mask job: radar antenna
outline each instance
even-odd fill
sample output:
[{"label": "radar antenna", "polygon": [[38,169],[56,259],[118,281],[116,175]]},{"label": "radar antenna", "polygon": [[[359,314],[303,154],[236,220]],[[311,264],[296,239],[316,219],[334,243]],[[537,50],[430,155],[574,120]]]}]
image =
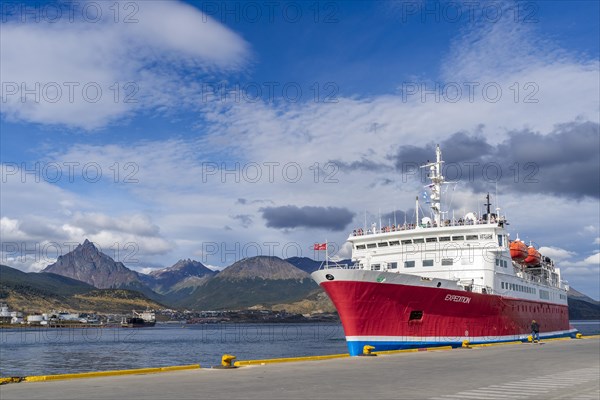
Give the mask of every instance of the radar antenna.
[{"label": "radar antenna", "polygon": [[486,203],[483,204],[485,205],[487,210],[486,219],[488,223],[490,222],[491,218],[491,212],[490,205],[491,207],[489,191],[486,196]]}]

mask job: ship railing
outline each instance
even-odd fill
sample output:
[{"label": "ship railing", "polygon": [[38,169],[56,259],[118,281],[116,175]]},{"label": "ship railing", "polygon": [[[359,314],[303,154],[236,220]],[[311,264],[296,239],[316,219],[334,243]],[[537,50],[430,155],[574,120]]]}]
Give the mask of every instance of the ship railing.
[{"label": "ship railing", "polygon": [[471,292],[485,294],[495,294],[495,292],[492,287],[481,285],[472,284],[464,287],[466,290]]},{"label": "ship railing", "polygon": [[545,277],[542,275],[535,274],[528,270],[529,273],[527,273],[523,274],[523,279],[529,282],[536,283],[548,286],[555,287],[560,287],[560,283],[556,280],[549,279]]},{"label": "ship railing", "polygon": [[[385,233],[408,231],[416,229],[421,229],[436,228],[439,226],[435,223],[429,223],[425,224],[409,224],[385,226],[379,228],[375,227],[368,229],[364,229],[360,228],[353,230],[351,236],[362,236]],[[471,220],[470,219],[466,220],[458,219],[460,220],[446,220],[441,223],[439,227],[469,226],[480,225],[496,225],[503,226],[506,221],[502,216],[500,219],[492,218],[489,222],[485,219]]]},{"label": "ship railing", "polygon": [[354,264],[347,264],[333,263],[329,262],[331,263],[323,263],[320,268],[321,269],[358,269],[359,267],[358,265]]},{"label": "ship railing", "polygon": [[522,275],[516,275],[524,280],[531,283],[538,284],[550,287],[562,289],[564,281],[561,281],[557,278],[553,279],[549,278],[542,274],[537,273],[544,270],[538,266],[533,268],[527,268]]}]

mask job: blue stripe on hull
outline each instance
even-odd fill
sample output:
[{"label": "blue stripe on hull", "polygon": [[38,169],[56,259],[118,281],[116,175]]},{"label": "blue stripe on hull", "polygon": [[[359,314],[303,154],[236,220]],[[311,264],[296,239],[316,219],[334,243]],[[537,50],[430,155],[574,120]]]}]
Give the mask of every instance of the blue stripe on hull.
[{"label": "blue stripe on hull", "polygon": [[[450,346],[454,347],[454,348],[462,346],[462,342],[416,341],[384,341],[380,342],[358,341],[347,341],[348,349],[350,356],[357,356],[362,354],[364,345],[374,346],[376,351],[412,349],[431,347]],[[577,331],[574,332],[549,335],[540,334],[540,339],[547,339],[565,337],[575,338]],[[504,342],[521,341],[526,342],[527,339],[516,338],[512,339],[483,341],[470,341],[471,344],[500,343]]]}]

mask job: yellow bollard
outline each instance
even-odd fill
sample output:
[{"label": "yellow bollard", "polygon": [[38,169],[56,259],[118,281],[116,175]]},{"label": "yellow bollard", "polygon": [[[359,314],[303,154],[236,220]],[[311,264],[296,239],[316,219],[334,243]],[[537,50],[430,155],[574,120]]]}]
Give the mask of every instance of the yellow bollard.
[{"label": "yellow bollard", "polygon": [[375,349],[375,347],[370,345],[366,345],[363,347],[363,351],[362,356],[375,356],[377,355],[372,353]]},{"label": "yellow bollard", "polygon": [[582,339],[583,337],[584,336],[580,333],[577,333],[576,335],[576,339]]},{"label": "yellow bollard", "polygon": [[224,354],[222,357],[221,363],[221,367],[227,368],[231,368],[235,366],[233,366],[234,361],[237,357],[233,355],[228,354]]},{"label": "yellow bollard", "polygon": [[530,335],[527,337],[527,341],[530,343],[533,342],[533,338],[532,335]]},{"label": "yellow bollard", "polygon": [[470,346],[470,342],[468,340],[464,340],[462,343],[462,348],[471,348]]}]

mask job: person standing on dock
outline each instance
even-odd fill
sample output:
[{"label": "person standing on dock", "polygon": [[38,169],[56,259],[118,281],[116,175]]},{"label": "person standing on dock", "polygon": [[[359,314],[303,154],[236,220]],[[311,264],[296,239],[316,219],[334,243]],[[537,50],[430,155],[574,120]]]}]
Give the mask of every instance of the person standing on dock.
[{"label": "person standing on dock", "polygon": [[537,343],[539,340],[539,324],[534,320],[533,319],[531,325],[532,337],[532,341],[533,343]]}]

